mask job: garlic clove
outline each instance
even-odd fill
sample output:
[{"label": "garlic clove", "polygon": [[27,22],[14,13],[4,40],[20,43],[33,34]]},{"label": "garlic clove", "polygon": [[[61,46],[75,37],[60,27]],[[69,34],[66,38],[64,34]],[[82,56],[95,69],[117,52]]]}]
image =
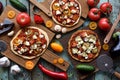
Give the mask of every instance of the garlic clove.
[{"label": "garlic clove", "polygon": [[67,29],[66,28],[62,28],[62,33],[66,33],[67,31]]},{"label": "garlic clove", "polygon": [[12,67],[11,65],[10,72],[11,74],[15,75],[21,72],[21,70],[19,66],[17,65],[13,65]]},{"label": "garlic clove", "polygon": [[0,59],[0,67],[6,67],[10,66],[10,61],[7,57],[3,57],[1,58]]},{"label": "garlic clove", "polygon": [[56,39],[60,39],[61,38],[61,34],[57,34],[56,37]]}]

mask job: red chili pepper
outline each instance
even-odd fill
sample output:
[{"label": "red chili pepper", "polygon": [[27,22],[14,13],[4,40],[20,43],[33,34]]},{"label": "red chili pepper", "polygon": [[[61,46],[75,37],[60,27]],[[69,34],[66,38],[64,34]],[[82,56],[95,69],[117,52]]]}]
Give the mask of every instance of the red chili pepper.
[{"label": "red chili pepper", "polygon": [[45,22],[44,21],[42,17],[38,15],[34,14],[34,20],[36,24],[40,24]]},{"label": "red chili pepper", "polygon": [[39,68],[42,72],[51,77],[55,79],[56,80],[68,80],[68,77],[66,72],[56,72],[49,70],[45,68],[40,64],[39,63]]}]

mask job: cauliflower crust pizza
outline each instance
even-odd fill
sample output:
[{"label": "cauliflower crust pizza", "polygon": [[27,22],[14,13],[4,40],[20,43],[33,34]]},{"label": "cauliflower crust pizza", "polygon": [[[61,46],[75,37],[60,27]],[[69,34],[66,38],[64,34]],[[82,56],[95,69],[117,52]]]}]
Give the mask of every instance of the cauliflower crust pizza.
[{"label": "cauliflower crust pizza", "polygon": [[37,57],[41,55],[46,49],[48,45],[49,41],[49,39],[47,33],[43,30],[39,28],[35,27],[30,26],[32,27],[28,27],[24,29],[19,30],[15,36],[11,41],[10,44],[12,52],[17,55],[25,59],[32,59]]},{"label": "cauliflower crust pizza", "polygon": [[53,20],[58,24],[62,26],[69,27],[71,27],[77,24],[79,21],[81,14],[81,7],[80,3],[76,0],[53,0],[50,6],[50,12],[51,10]]},{"label": "cauliflower crust pizza", "polygon": [[70,39],[68,43],[68,51],[70,55],[72,58],[81,62],[89,62],[93,60],[98,56],[101,49],[101,46],[100,41],[96,33],[90,30],[79,30],[73,34]]}]

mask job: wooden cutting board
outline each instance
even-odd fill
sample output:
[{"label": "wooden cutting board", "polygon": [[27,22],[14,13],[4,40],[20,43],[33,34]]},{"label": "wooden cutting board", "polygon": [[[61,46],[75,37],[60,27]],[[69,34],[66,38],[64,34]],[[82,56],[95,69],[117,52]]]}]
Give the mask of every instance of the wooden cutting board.
[{"label": "wooden cutting board", "polygon": [[[54,27],[56,24],[52,19],[50,16],[48,16],[46,12],[50,12],[50,5],[52,1],[53,0],[44,0],[44,2],[39,2],[36,0],[28,0],[40,9],[41,6],[42,10],[41,8],[42,12],[41,10],[38,14],[43,16],[40,16],[43,18],[45,23],[49,20],[53,21],[53,27],[52,28],[48,28],[51,30],[55,32]],[[74,25],[76,26],[70,27],[69,28],[67,27],[66,26],[67,30],[67,32],[69,32],[79,27],[84,23],[86,18],[87,18],[87,13],[88,15],[89,8],[86,2],[86,0],[78,0],[81,5],[81,16],[79,21],[78,24]],[[63,25],[62,28],[64,28]],[[45,12],[44,13],[44,11],[45,11]]]},{"label": "wooden cutting board", "polygon": [[[9,37],[8,38],[7,33],[3,33],[5,34],[0,35],[0,40],[4,40],[7,44],[7,50],[4,52],[2,54],[9,58],[13,61],[25,68],[25,62],[29,60],[25,59],[24,59],[14,54],[13,53],[10,48],[10,42],[13,37]],[[44,53],[44,54],[39,57],[35,58],[36,59],[31,59],[31,61],[35,64],[34,67],[38,61],[40,58],[40,57],[44,59],[57,67],[64,71],[66,71],[68,69],[69,65],[69,63],[65,61],[62,65],[60,64],[54,64],[52,63],[54,58],[55,59],[59,58],[59,56],[58,56],[52,52],[47,49]],[[9,6],[5,6],[7,7],[5,8],[3,13],[2,14],[0,18],[0,22],[3,22],[6,17],[7,19],[7,15],[8,11],[12,10],[15,11],[16,15],[19,13],[21,13],[12,7],[8,5]],[[41,25],[36,25],[32,22],[31,21],[31,26],[34,26],[39,28],[45,31],[48,35],[50,42],[52,40],[55,34],[49,30],[45,27]],[[13,19],[9,19],[15,23],[15,25],[13,29],[15,31],[15,35],[20,29],[20,28],[16,21],[15,17],[16,18],[15,16]]]},{"label": "wooden cutting board", "polygon": [[[97,68],[96,59],[98,58],[95,59],[92,61],[87,64],[89,64],[94,65],[96,69],[93,73],[87,74],[83,74],[78,71],[80,70],[76,70],[78,75],[79,75],[80,79],[81,80],[85,79],[86,78],[90,75],[96,72],[97,70],[98,72],[98,66]],[[67,51],[68,49],[68,45],[65,45],[69,43],[68,42],[70,38],[73,33],[72,31],[72,33],[70,32],[66,34],[67,35],[60,39],[60,40],[66,51],[69,52]],[[103,43],[103,41],[107,33],[108,32],[104,32],[102,31],[98,28],[93,32],[97,33],[101,43],[101,45],[102,47]],[[79,64],[81,64],[81,62],[74,60],[69,54],[68,52],[68,57],[69,57],[74,67]],[[108,54],[109,56],[109,50],[108,51],[104,51],[102,48],[101,46],[101,48],[101,50],[99,55],[104,54]],[[111,48],[112,45],[113,47],[114,41],[111,39],[109,43],[109,47],[111,47],[109,49]],[[82,29],[89,30],[89,27],[85,27],[81,29],[82,31]],[[75,32],[75,31],[74,30],[74,32]]]}]

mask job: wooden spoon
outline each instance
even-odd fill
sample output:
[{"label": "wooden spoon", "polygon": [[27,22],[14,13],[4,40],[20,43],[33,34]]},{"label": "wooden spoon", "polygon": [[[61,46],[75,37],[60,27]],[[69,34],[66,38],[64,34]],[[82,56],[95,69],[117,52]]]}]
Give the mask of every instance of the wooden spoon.
[{"label": "wooden spoon", "polygon": [[109,42],[112,35],[114,31],[114,30],[118,23],[120,19],[120,11],[119,14],[117,18],[114,22],[110,30],[106,36],[104,40],[104,43],[107,44]]}]

